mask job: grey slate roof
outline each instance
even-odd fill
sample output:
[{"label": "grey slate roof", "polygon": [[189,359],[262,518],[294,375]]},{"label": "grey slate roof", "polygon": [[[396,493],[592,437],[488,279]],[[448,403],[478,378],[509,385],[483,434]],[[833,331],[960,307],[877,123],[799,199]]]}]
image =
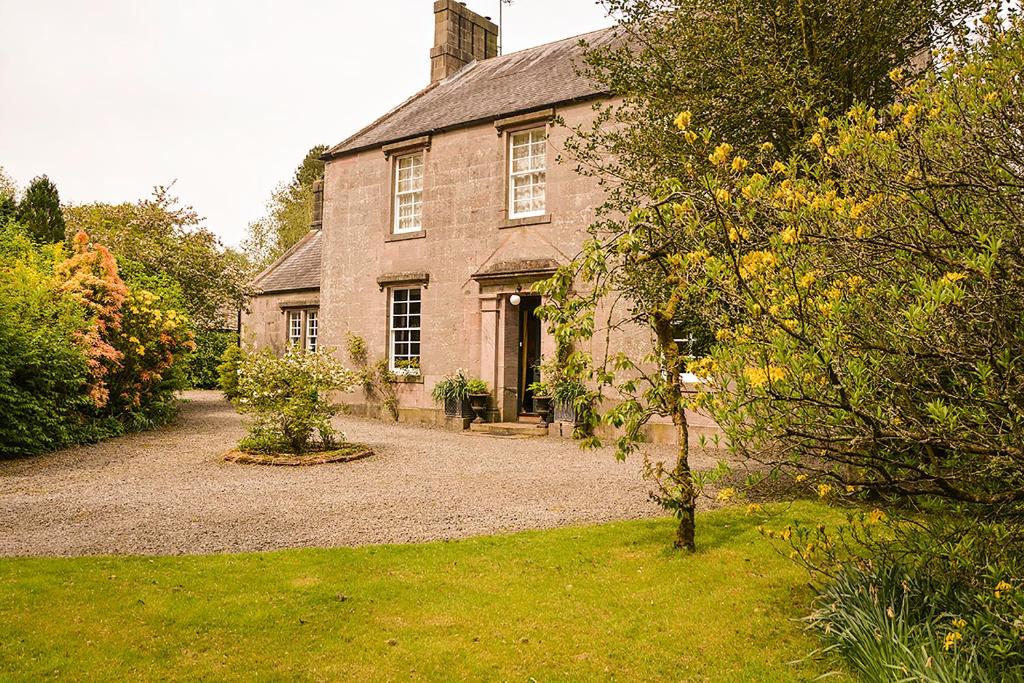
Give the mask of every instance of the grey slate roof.
[{"label": "grey slate roof", "polygon": [[576,74],[574,65],[580,62],[583,54],[580,41],[597,46],[611,43],[617,37],[613,27],[469,64],[450,78],[428,86],[398,107],[327,152],[328,157],[398,141],[432,132],[531,111],[555,104],[588,98],[604,94],[604,88]]},{"label": "grey slate roof", "polygon": [[322,232],[318,230],[311,231],[253,280],[253,286],[262,293],[266,293],[310,289],[319,289],[321,285]]}]

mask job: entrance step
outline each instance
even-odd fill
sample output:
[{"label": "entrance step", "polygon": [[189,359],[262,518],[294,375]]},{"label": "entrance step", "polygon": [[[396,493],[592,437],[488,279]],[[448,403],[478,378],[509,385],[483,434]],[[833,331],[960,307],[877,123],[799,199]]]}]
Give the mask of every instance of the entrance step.
[{"label": "entrance step", "polygon": [[516,422],[512,423],[494,423],[470,424],[470,432],[475,434],[506,437],[531,438],[548,436],[548,431],[544,428],[540,428],[536,423],[529,423]]}]

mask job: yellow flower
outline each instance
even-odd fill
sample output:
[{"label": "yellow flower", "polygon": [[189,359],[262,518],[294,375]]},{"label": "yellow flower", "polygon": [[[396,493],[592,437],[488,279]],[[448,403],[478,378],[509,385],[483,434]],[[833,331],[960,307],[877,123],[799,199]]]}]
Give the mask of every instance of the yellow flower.
[{"label": "yellow flower", "polygon": [[731,166],[733,171],[739,173],[743,171],[747,168],[748,164],[747,160],[740,156],[736,156],[733,160]]},{"label": "yellow flower", "polygon": [[943,643],[944,650],[948,651],[954,648],[963,638],[962,634],[958,631],[954,631],[947,634],[944,639],[944,645]]},{"label": "yellow flower", "polygon": [[747,506],[746,511],[748,515],[763,511],[761,504],[752,503]]},{"label": "yellow flower", "polygon": [[817,132],[810,138],[810,144],[816,146],[820,146],[822,143],[822,136]]},{"label": "yellow flower", "polygon": [[716,147],[713,153],[708,157],[711,162],[717,165],[724,164],[727,160],[732,151],[732,146],[727,143],[722,143]]},{"label": "yellow flower", "polygon": [[767,369],[755,367],[747,368],[744,372],[744,374],[753,388],[759,388],[770,382],[776,381],[780,381],[785,378],[785,370],[779,367],[772,366]]},{"label": "yellow flower", "polygon": [[780,233],[784,243],[792,245],[797,243],[799,239],[799,233],[796,229],[792,227],[788,227]]},{"label": "yellow flower", "polygon": [[687,111],[682,111],[684,112],[679,113],[675,119],[674,123],[680,130],[684,130],[688,128],[690,124],[692,116],[691,112]]},{"label": "yellow flower", "polygon": [[798,474],[795,478],[795,481],[799,483],[802,482],[806,481],[808,479],[808,475],[801,473],[802,474]]},{"label": "yellow flower", "polygon": [[772,165],[771,170],[776,173],[785,173],[787,170],[787,166],[780,161],[775,161]]},{"label": "yellow flower", "polygon": [[967,274],[962,272],[948,272],[942,277],[942,281],[950,283],[954,283],[967,278]]},{"label": "yellow flower", "polygon": [[966,625],[966,621],[961,618],[954,618],[951,623],[953,627],[958,630],[963,629]]},{"label": "yellow flower", "polygon": [[717,500],[724,502],[729,500],[735,497],[735,489],[731,487],[721,489],[716,496]]},{"label": "yellow flower", "polygon": [[131,336],[128,340],[130,343],[138,345],[140,344],[140,340],[136,337],[135,336]]},{"label": "yellow flower", "polygon": [[903,68],[894,68],[889,72],[888,76],[892,82],[897,83],[903,80]]},{"label": "yellow flower", "polygon": [[697,141],[698,137],[697,133],[688,130],[684,134],[684,138],[689,144],[693,144]]},{"label": "yellow flower", "polygon": [[136,350],[138,355],[140,356],[144,355],[146,350],[145,346],[139,345]]},{"label": "yellow flower", "polygon": [[761,152],[766,154],[771,152],[775,149],[773,143],[769,142],[764,142],[760,147]]},{"label": "yellow flower", "polygon": [[817,490],[819,497],[824,498],[828,496],[833,490],[833,487],[829,484],[823,483],[818,485]]},{"label": "yellow flower", "polygon": [[1009,592],[1013,590],[1013,586],[1005,581],[1000,581],[995,588],[994,595],[996,599],[1000,599],[1004,594]]},{"label": "yellow flower", "polygon": [[791,527],[787,527],[782,530],[779,534],[782,539],[788,541],[792,535],[792,531]]},{"label": "yellow flower", "polygon": [[728,237],[730,242],[735,243],[739,241],[740,237],[739,233],[735,227],[731,227],[729,231]]},{"label": "yellow flower", "polygon": [[823,128],[827,128],[830,122],[826,116],[821,116],[818,120],[819,127]]},{"label": "yellow flower", "polygon": [[715,196],[718,201],[722,203],[729,203],[731,196],[728,190],[724,188],[718,188],[715,192]]},{"label": "yellow flower", "polygon": [[801,277],[798,281],[798,286],[804,289],[809,289],[814,283],[816,281],[819,274],[818,271],[810,271]]}]

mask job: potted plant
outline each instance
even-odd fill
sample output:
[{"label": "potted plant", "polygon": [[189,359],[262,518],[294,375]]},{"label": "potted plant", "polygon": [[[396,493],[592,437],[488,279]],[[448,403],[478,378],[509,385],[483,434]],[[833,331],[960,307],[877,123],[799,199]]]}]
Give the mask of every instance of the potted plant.
[{"label": "potted plant", "polygon": [[490,395],[490,390],[488,384],[480,379],[475,378],[467,380],[466,389],[471,407],[476,416],[472,423],[477,424],[485,422],[483,415],[488,410]]},{"label": "potted plant", "polygon": [[568,423],[579,424],[577,401],[587,393],[586,387],[581,382],[563,378],[552,385],[552,405],[555,421]]},{"label": "potted plant", "polygon": [[455,374],[446,376],[435,385],[432,391],[432,397],[437,404],[444,406],[445,416],[460,417],[468,417],[472,415],[468,399],[470,394],[468,386],[471,380],[461,368]]},{"label": "potted plant", "polygon": [[534,411],[539,415],[540,421],[538,426],[546,428],[549,421],[549,414],[551,406],[551,398],[552,394],[550,386],[546,383],[541,381],[531,383],[527,388],[533,395]]}]

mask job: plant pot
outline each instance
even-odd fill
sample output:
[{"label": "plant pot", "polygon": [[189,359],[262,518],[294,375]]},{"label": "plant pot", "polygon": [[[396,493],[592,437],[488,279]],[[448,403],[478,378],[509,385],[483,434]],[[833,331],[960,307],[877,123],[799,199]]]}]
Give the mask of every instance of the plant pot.
[{"label": "plant pot", "polygon": [[489,406],[490,394],[470,394],[469,399],[470,407],[476,416],[472,423],[479,424],[486,422],[483,417]]},{"label": "plant pot", "polygon": [[551,407],[551,397],[543,396],[534,396],[533,401],[534,407],[534,411],[539,415],[540,421],[538,425],[540,427],[546,428],[549,421],[549,415]]},{"label": "plant pot", "polygon": [[570,401],[566,402],[558,401],[553,401],[552,404],[554,422],[570,423],[577,426],[580,422],[578,412],[575,407],[574,402]]},{"label": "plant pot", "polygon": [[455,398],[450,398],[445,401],[444,407],[445,415],[451,417],[472,417],[473,413],[468,398],[459,399]]}]

